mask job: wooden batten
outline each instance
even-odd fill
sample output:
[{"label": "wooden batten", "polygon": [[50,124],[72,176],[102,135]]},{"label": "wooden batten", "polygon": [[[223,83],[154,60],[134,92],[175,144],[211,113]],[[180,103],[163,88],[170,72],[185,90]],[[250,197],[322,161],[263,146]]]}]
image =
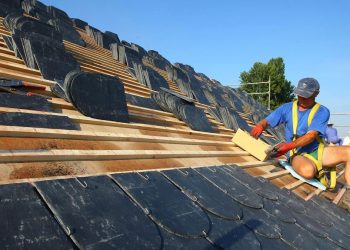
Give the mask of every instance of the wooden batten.
[{"label": "wooden batten", "polygon": [[8,151],[2,150],[0,153],[0,163],[30,162],[41,162],[64,161],[97,161],[106,160],[149,159],[179,158],[206,157],[223,157],[246,156],[250,154],[243,151],[238,152],[228,151],[188,151],[150,150],[31,150],[33,151],[25,150],[12,150]]}]

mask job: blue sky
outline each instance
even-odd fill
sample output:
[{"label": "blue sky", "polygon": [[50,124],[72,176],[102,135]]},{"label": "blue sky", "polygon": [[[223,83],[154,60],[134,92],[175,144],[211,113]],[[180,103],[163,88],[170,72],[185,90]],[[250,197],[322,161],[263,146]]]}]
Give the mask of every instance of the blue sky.
[{"label": "blue sky", "polygon": [[[257,61],[266,63],[270,59],[274,57],[283,57],[286,65],[286,78],[296,85],[299,79],[305,77],[315,77],[321,83],[321,92],[317,100],[330,109],[331,113],[350,113],[349,73],[350,69],[350,0],[331,1],[327,0],[223,0],[219,1],[205,0],[180,0],[176,1],[156,0],[141,1],[137,0],[91,0],[87,1],[79,0],[42,0],[46,5],[53,5],[67,12],[68,16],[78,18],[103,31],[109,30],[118,34],[120,39],[139,44],[147,50],[155,49],[172,63],[179,62],[191,65],[198,72],[204,73],[211,78],[217,79],[224,85],[238,83],[240,72],[247,70]],[[334,116],[330,116],[336,125],[350,125],[350,116]],[[338,129],[341,136],[348,135],[350,128]]]}]

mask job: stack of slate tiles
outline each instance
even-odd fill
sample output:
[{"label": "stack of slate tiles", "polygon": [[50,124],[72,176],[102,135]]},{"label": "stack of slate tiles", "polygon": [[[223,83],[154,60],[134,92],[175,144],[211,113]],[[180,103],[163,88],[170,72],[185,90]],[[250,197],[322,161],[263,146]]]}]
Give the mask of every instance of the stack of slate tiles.
[{"label": "stack of slate tiles", "polygon": [[168,90],[161,90],[151,94],[152,99],[160,106],[162,110],[173,113],[178,119],[185,122],[191,129],[196,130],[208,132],[214,132],[214,131],[207,118],[203,110],[198,108],[194,105],[193,101],[189,101],[188,98],[182,98]]},{"label": "stack of slate tiles", "polygon": [[61,88],[66,75],[73,70],[79,70],[80,68],[79,64],[71,54],[66,52],[62,39],[62,35],[59,31],[55,30],[53,26],[24,16],[20,13],[10,13],[4,20],[4,24],[12,33],[11,38],[4,39],[8,45],[15,50],[15,54],[24,60],[25,64],[30,68],[39,69],[45,79],[56,81]]},{"label": "stack of slate tiles", "polygon": [[65,79],[63,88],[68,99],[80,113],[92,118],[123,122],[129,122],[128,112],[124,87],[123,83],[116,77],[99,74],[77,71],[73,71],[68,73]]},{"label": "stack of slate tiles", "polygon": [[0,186],[0,220],[7,227],[0,227],[0,245],[7,249],[19,248],[50,248],[71,249],[76,247],[84,249],[251,249],[350,249],[350,215],[328,202],[315,198],[307,203],[286,190],[281,190],[269,183],[264,179],[252,177],[236,166],[221,166],[171,170],[114,174],[108,176],[86,177],[35,182],[31,184],[16,184]]},{"label": "stack of slate tiles", "polygon": [[169,88],[168,84],[164,78],[156,71],[150,67],[144,65],[142,59],[145,54],[145,50],[141,47],[134,44],[129,46],[122,44],[114,43],[109,46],[112,52],[112,56],[121,63],[127,65],[129,73],[132,75],[142,84],[153,90],[157,91],[161,88]]}]

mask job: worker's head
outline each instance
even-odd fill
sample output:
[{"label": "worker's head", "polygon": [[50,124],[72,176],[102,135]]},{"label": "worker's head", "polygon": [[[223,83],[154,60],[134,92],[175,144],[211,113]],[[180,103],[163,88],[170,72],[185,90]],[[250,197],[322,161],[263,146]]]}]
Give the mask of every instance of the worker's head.
[{"label": "worker's head", "polygon": [[329,127],[331,127],[335,124],[331,121],[329,121],[327,125]]},{"label": "worker's head", "polygon": [[314,105],[316,96],[318,95],[320,87],[318,82],[316,79],[312,78],[302,78],[298,83],[298,87],[294,90],[294,94],[297,95],[298,99],[298,105],[303,108],[309,108]]},{"label": "worker's head", "polygon": [[317,80],[313,78],[303,78],[298,82],[298,86],[297,87],[294,91],[294,94],[301,97],[306,98],[316,97],[318,95],[320,88],[320,86]]}]

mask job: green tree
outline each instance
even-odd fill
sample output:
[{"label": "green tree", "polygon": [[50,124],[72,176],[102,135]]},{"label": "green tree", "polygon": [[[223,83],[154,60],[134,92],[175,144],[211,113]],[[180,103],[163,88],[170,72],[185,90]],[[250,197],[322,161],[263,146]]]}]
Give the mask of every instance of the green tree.
[{"label": "green tree", "polygon": [[[285,78],[285,65],[283,59],[279,57],[277,58],[273,58],[266,64],[259,62],[254,63],[253,67],[247,72],[245,71],[241,72],[240,77],[240,83],[241,81],[240,89],[249,93],[264,92],[268,92],[268,84],[248,85],[244,85],[244,83],[264,82],[269,80],[269,76],[271,80],[271,108],[272,110],[276,108],[282,104],[293,100],[293,91],[294,87],[292,86],[290,81]],[[252,95],[252,97],[267,107],[268,103],[268,94],[264,95]]]}]

